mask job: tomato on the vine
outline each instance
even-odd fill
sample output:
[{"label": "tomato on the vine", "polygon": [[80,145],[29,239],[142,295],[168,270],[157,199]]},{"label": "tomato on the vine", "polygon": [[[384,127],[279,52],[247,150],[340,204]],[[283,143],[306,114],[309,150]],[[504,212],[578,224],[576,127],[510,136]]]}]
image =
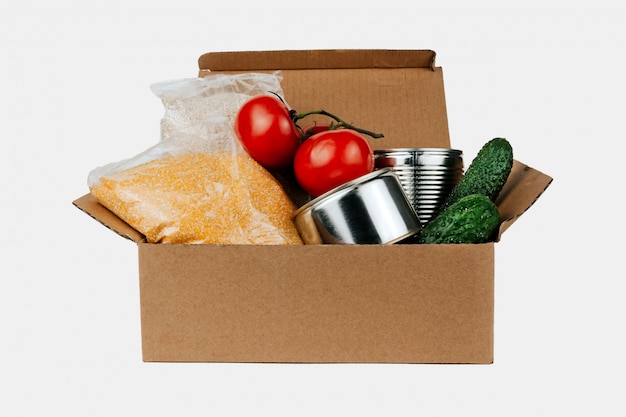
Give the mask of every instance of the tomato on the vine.
[{"label": "tomato on the vine", "polygon": [[249,155],[267,169],[274,169],[283,168],[291,164],[299,144],[302,133],[291,119],[289,110],[285,103],[275,96],[267,94],[253,97],[243,104],[236,115],[234,127],[235,132],[243,148],[247,151]]},{"label": "tomato on the vine", "polygon": [[299,184],[306,192],[316,197],[336,187],[373,171],[374,167],[374,157],[372,148],[364,136],[352,129],[341,128],[319,132],[304,141],[297,150],[294,161],[294,173]]}]

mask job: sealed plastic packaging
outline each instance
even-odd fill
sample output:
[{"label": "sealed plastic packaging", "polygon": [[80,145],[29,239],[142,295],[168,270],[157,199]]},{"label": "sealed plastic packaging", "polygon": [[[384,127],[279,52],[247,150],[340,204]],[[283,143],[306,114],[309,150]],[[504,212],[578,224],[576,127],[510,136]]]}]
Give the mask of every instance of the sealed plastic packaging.
[{"label": "sealed plastic packaging", "polygon": [[271,74],[257,73],[246,73],[230,75],[222,74],[213,74],[203,77],[165,81],[151,85],[151,90],[162,102],[165,112],[161,120],[161,138],[164,140],[174,135],[178,132],[196,124],[211,116],[222,115],[232,119],[243,103],[253,96],[272,92],[280,96],[284,96],[280,82],[282,78],[280,70]]},{"label": "sealed plastic packaging", "polygon": [[[221,75],[204,83],[182,79],[179,91],[175,82],[168,82],[166,92],[161,88],[158,93],[168,97],[162,126],[166,126],[161,139],[156,145],[129,159],[109,164],[95,169],[89,174],[88,183],[91,194],[104,206],[145,236],[149,243],[277,244],[302,244],[301,240],[292,220],[296,208],[275,178],[255,161],[241,148],[232,130],[232,109],[259,91],[251,88],[239,78]],[[203,107],[198,100],[206,103],[213,90],[220,98],[223,107]],[[198,105],[194,117],[183,120],[177,115],[185,113]],[[275,75],[264,75],[270,82],[277,79]],[[171,98],[177,95],[179,100],[175,106]]]}]

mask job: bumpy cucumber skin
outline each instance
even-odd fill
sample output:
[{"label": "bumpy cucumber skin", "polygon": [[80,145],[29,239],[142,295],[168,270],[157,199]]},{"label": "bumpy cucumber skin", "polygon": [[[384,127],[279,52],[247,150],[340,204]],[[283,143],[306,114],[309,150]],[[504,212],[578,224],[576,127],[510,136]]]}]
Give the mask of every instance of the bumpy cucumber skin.
[{"label": "bumpy cucumber skin", "polygon": [[495,201],[503,187],[511,171],[513,163],[513,152],[512,147],[508,141],[504,138],[495,138],[484,144],[466,171],[459,183],[453,189],[443,204],[442,209],[450,206],[464,197],[473,194],[482,194],[488,197],[491,201]]},{"label": "bumpy cucumber skin", "polygon": [[500,222],[499,212],[494,202],[484,194],[473,194],[462,198],[443,211],[427,224],[421,232],[418,242],[425,244],[435,243],[439,244],[460,243],[472,244],[493,241]]}]

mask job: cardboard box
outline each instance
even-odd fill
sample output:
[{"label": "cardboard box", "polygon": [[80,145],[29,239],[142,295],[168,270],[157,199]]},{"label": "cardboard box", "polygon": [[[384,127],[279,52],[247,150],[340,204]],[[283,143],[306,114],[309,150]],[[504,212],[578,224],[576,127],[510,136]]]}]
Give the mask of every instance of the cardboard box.
[{"label": "cardboard box", "polygon": [[[469,245],[325,245],[291,246],[149,244],[143,237],[87,194],[73,202],[77,207],[138,245],[143,359],[147,361],[216,362],[407,363],[492,363],[494,334],[494,248],[497,243]],[[296,110],[324,109],[349,119],[353,124],[386,134],[384,139],[371,140],[375,148],[406,147],[450,147],[442,70],[435,65],[435,52],[424,50],[321,50],[208,53],[199,58],[199,76],[214,72],[256,72],[281,70],[286,101]],[[553,179],[517,161],[498,202],[503,220],[501,234],[530,207]]]}]

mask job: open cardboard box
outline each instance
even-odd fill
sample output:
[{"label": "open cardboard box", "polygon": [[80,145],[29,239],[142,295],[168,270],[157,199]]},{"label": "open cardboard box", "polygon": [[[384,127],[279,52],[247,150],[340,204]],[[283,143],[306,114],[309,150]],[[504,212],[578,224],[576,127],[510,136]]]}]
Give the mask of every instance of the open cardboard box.
[{"label": "open cardboard box", "polygon": [[[87,194],[73,202],[77,207],[138,245],[143,361],[179,362],[439,363],[493,363],[494,333],[494,243],[467,245],[322,245],[288,246],[152,244]],[[442,70],[435,65],[435,52],[426,50],[315,50],[305,51],[230,52],[208,53],[199,58],[199,76],[217,72],[282,72],[285,100],[296,110],[324,109],[350,119],[353,124],[386,134],[384,139],[371,139],[374,148],[409,147],[450,147]],[[553,179],[517,161],[497,203],[503,220],[500,234],[531,206]]]}]

